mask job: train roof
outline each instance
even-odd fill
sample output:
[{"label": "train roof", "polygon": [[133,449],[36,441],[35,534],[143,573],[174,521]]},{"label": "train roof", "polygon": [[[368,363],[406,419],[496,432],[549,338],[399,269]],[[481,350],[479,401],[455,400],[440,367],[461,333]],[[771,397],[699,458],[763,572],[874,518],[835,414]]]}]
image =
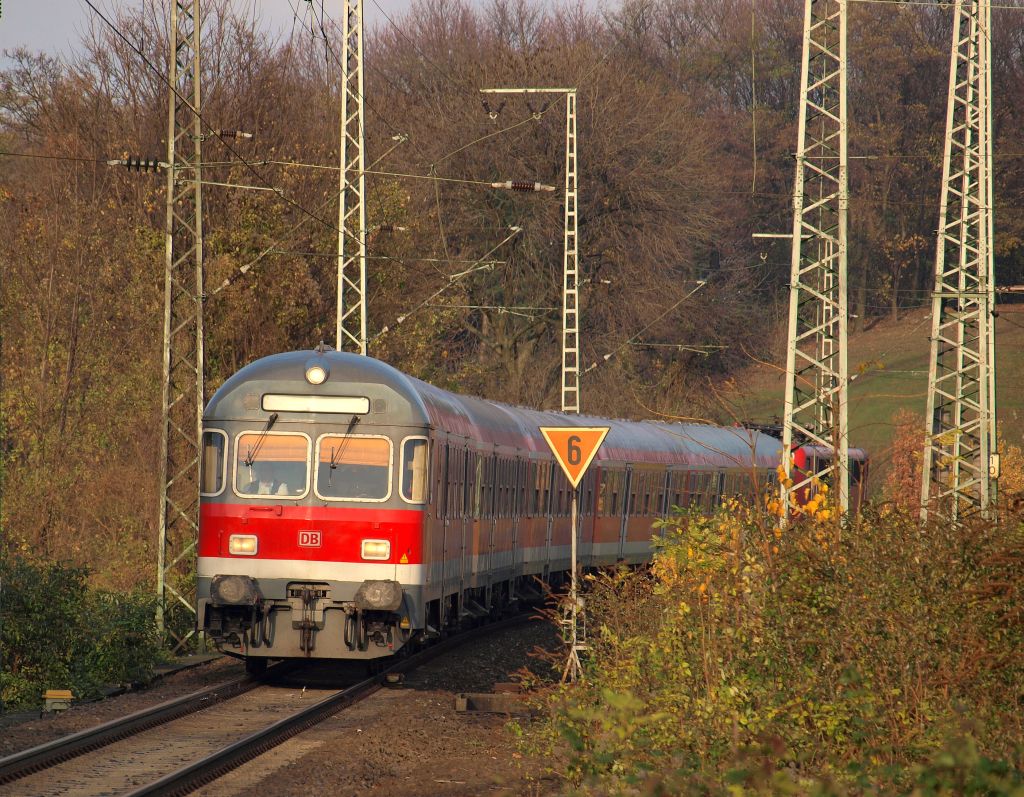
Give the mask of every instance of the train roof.
[{"label": "train roof", "polygon": [[[367,424],[406,426],[427,426],[470,439],[490,442],[499,447],[548,453],[539,426],[607,426],[611,429],[597,456],[597,460],[734,467],[774,467],[780,462],[781,444],[775,437],[740,427],[720,427],[703,424],[620,420],[529,409],[449,392],[410,376],[381,361],[359,355],[329,350],[287,352],[262,358],[236,372],[212,397],[203,416],[207,420],[244,420],[265,421],[270,412],[262,409],[261,396],[269,394],[366,397],[370,408]],[[320,385],[310,385],[305,378],[306,367],[314,360],[328,368],[328,379]],[[297,413],[295,420],[324,421],[326,417],[312,413]]]}]

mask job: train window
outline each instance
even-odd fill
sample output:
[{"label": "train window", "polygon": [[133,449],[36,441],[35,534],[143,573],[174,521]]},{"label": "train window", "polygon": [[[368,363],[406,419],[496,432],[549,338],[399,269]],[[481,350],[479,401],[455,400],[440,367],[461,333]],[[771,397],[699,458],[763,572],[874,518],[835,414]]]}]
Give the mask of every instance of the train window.
[{"label": "train window", "polygon": [[698,472],[691,475],[691,493],[689,501],[690,505],[704,508],[706,503],[706,495],[707,473]]},{"label": "train window", "polygon": [[545,514],[553,513],[551,506],[551,493],[552,471],[552,465],[549,461],[544,464],[544,481],[543,504],[543,509]]},{"label": "train window", "polygon": [[455,511],[451,514],[455,517],[462,517],[465,513],[465,499],[466,465],[465,450],[455,452],[456,481],[454,481],[452,506]]},{"label": "train window", "polygon": [[507,462],[507,513],[510,518],[515,514],[515,505],[517,488],[516,475],[516,461],[510,458]]},{"label": "train window", "polygon": [[513,461],[513,501],[512,514],[516,517],[520,516],[522,512],[521,500],[522,486],[522,482],[521,461],[517,459]]},{"label": "train window", "polygon": [[273,496],[279,498],[297,499],[308,492],[308,478],[310,439],[303,433],[270,433],[263,431],[242,432],[236,437],[235,448],[234,481],[235,491],[242,496]]},{"label": "train window", "polygon": [[525,492],[524,487],[526,483],[525,476],[523,475],[525,464],[520,458],[515,461],[515,509],[514,513],[516,517],[521,517],[525,506]]},{"label": "train window", "polygon": [[445,479],[446,481],[445,517],[452,517],[455,513],[455,508],[454,497],[457,486],[458,479],[457,472],[457,455],[452,446],[448,444],[447,449],[448,453],[446,458]]},{"label": "train window", "polygon": [[488,472],[488,488],[487,511],[491,517],[498,517],[499,509],[499,481],[500,461],[495,456],[491,455],[489,459]]},{"label": "train window", "polygon": [[514,515],[516,489],[515,470],[515,461],[511,459],[507,461],[507,515],[510,517]]},{"label": "train window", "polygon": [[401,498],[409,503],[422,504],[426,501],[427,468],[427,438],[405,438],[402,443],[401,482]]},{"label": "train window", "polygon": [[532,512],[531,516],[539,516],[541,513],[542,489],[542,477],[543,467],[542,463],[536,462],[531,464],[531,483],[533,494],[531,501]]},{"label": "train window", "polygon": [[520,516],[525,515],[527,510],[527,496],[528,474],[528,463],[525,461],[520,461],[519,466],[519,501],[518,512]]},{"label": "train window", "polygon": [[328,500],[342,500],[376,502],[387,500],[391,494],[392,470],[392,442],[388,437],[361,435],[328,435],[320,436],[317,445],[317,469],[315,491],[318,497]]},{"label": "train window", "polygon": [[503,494],[503,515],[508,518],[511,514],[512,492],[511,478],[512,480],[511,469],[511,461],[505,458],[504,463],[502,484]]},{"label": "train window", "polygon": [[496,506],[495,513],[496,517],[504,517],[505,513],[505,460],[500,458],[497,460],[496,481],[495,485],[496,491]]},{"label": "train window", "polygon": [[483,469],[485,464],[485,459],[474,452],[473,457],[475,463],[474,468],[473,503],[473,517],[479,519],[482,515],[484,479]]},{"label": "train window", "polygon": [[224,432],[216,430],[203,430],[200,487],[200,494],[204,496],[217,496],[224,490],[225,484],[226,457],[227,449],[227,437]]},{"label": "train window", "polygon": [[473,475],[475,472],[474,453],[467,449],[464,453],[463,482],[463,516],[470,516],[473,508],[472,502],[473,492]]}]

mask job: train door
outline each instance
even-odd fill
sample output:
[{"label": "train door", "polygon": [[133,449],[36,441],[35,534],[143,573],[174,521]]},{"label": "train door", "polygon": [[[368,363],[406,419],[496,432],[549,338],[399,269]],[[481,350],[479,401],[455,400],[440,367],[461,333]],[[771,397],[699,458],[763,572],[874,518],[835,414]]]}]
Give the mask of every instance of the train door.
[{"label": "train door", "polygon": [[467,523],[466,515],[468,484],[469,477],[468,470],[468,449],[459,447],[455,452],[455,456],[457,472],[457,490],[454,497],[456,513],[454,541],[457,548],[457,554],[454,564],[456,568],[453,579],[453,586],[459,591],[460,599],[465,586],[466,575]]},{"label": "train door", "polygon": [[427,570],[427,581],[431,586],[429,591],[431,600],[441,595],[443,590],[444,535],[445,461],[445,445],[443,433],[432,431],[429,445],[430,457],[430,482],[429,509],[427,517],[427,555],[429,556]]},{"label": "train door", "polygon": [[445,445],[445,487],[444,556],[444,594],[448,596],[461,591],[464,536],[463,530],[465,466],[465,450],[450,442]]},{"label": "train door", "polygon": [[596,518],[596,492],[598,481],[598,471],[594,467],[584,478],[580,488],[578,505],[579,541],[580,552],[579,559],[583,566],[589,566],[591,562],[594,544],[594,533]]},{"label": "train door", "polygon": [[498,534],[496,513],[497,458],[493,451],[488,455],[484,470],[485,474],[484,502],[483,511],[486,518],[488,533],[490,560],[490,566],[492,570],[503,567],[507,564],[505,551]]},{"label": "train door", "polygon": [[634,481],[633,465],[626,465],[623,481],[621,507],[618,554],[617,558],[621,560],[624,555],[624,546],[628,531],[630,517],[634,509],[635,502],[633,497]]},{"label": "train door", "polygon": [[430,550],[429,580],[431,584],[429,592],[429,600],[438,600],[441,610],[436,622],[444,624],[444,608],[447,585],[445,580],[448,570],[447,561],[449,541],[449,535],[447,530],[448,516],[448,443],[446,434],[435,430],[432,434],[431,453],[431,489],[430,502],[432,510],[429,514],[430,532],[429,542]]},{"label": "train door", "polygon": [[473,481],[471,491],[470,521],[472,529],[472,542],[470,560],[473,586],[485,586],[481,576],[487,572],[489,564],[489,534],[483,508],[483,492],[485,481],[484,470],[487,458],[477,451],[473,451],[471,455]]},{"label": "train door", "polygon": [[525,497],[526,493],[526,484],[528,476],[527,460],[518,458],[520,452],[517,451],[517,458],[513,460],[515,490],[509,535],[511,550],[518,550],[520,537],[520,527],[523,522],[523,517],[526,513]]},{"label": "train door", "polygon": [[546,486],[545,493],[545,534],[543,562],[543,577],[546,582],[549,576],[552,553],[552,542],[556,510],[555,489],[556,470],[555,463],[551,461],[546,463],[547,472],[545,482]]},{"label": "train door", "polygon": [[[656,513],[662,520],[667,519],[671,505],[671,501],[670,497],[673,479],[673,472],[667,468],[660,481],[658,508]],[[666,531],[665,526],[662,526],[658,532],[659,536],[664,537]]]},{"label": "train door", "polygon": [[439,460],[441,487],[439,498],[442,515],[442,535],[443,543],[441,560],[442,568],[442,595],[447,595],[450,591],[451,566],[450,561],[453,554],[452,547],[452,485],[453,479],[451,457],[452,459],[452,445],[446,441],[439,451]]}]

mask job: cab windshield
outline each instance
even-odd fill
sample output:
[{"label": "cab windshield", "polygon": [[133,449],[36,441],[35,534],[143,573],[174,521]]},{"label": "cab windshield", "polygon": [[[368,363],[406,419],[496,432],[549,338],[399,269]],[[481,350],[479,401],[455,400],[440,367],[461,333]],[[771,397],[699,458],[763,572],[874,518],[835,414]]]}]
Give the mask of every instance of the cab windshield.
[{"label": "cab windshield", "polygon": [[392,443],[387,437],[348,435],[325,435],[319,440],[316,492],[319,497],[331,500],[374,501],[385,501],[391,494]]},{"label": "cab windshield", "polygon": [[281,433],[247,432],[237,436],[235,450],[235,490],[241,496],[279,496],[296,498],[306,494],[308,486],[309,439],[303,435]]}]

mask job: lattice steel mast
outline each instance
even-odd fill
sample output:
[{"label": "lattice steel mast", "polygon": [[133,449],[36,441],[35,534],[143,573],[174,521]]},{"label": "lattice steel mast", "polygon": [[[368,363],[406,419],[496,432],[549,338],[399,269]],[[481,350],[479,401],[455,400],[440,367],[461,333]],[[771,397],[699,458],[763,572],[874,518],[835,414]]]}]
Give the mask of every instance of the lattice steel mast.
[{"label": "lattice steel mast", "polygon": [[566,98],[565,208],[564,213],[563,280],[561,392],[561,408],[563,412],[579,414],[580,408],[579,296],[578,291],[577,144],[576,101],[577,88],[493,88],[480,90],[483,94],[564,94]]},{"label": "lattice steel mast", "polygon": [[[161,494],[158,549],[157,627],[170,636],[175,650],[181,649],[195,632],[193,574],[199,503],[199,459],[204,393],[203,370],[203,258],[201,180],[200,8],[198,0],[174,0],[170,10],[169,105],[167,151],[164,330],[161,454]],[[178,612],[186,612],[187,623],[173,621]]]},{"label": "lattice steel mast", "polygon": [[997,477],[994,341],[994,276],[992,242],[991,39],[991,6],[974,0],[955,0],[942,187],[936,258],[925,444],[922,471],[922,519],[932,510],[942,511],[955,523],[967,509],[986,511],[995,502]]},{"label": "lattice steel mast", "polygon": [[[786,391],[783,439],[785,470],[795,483],[782,489],[782,501],[788,512],[793,492],[807,486],[813,477],[831,483],[841,511],[849,510],[849,488],[847,398],[848,376],[847,353],[847,185],[846,0],[806,0],[805,6],[799,130],[796,156]],[[790,452],[794,441],[831,449],[831,457],[810,458],[803,475],[793,474]]]},{"label": "lattice steel mast", "polygon": [[576,91],[572,89],[566,93],[566,158],[564,232],[562,339],[561,406],[563,412],[578,414],[580,410],[580,366],[579,333],[577,181]]},{"label": "lattice steel mast", "polygon": [[354,350],[364,356],[367,351],[366,241],[364,89],[363,66],[363,0],[345,0],[342,57],[342,101],[340,139],[340,164],[336,339],[337,350]]}]

